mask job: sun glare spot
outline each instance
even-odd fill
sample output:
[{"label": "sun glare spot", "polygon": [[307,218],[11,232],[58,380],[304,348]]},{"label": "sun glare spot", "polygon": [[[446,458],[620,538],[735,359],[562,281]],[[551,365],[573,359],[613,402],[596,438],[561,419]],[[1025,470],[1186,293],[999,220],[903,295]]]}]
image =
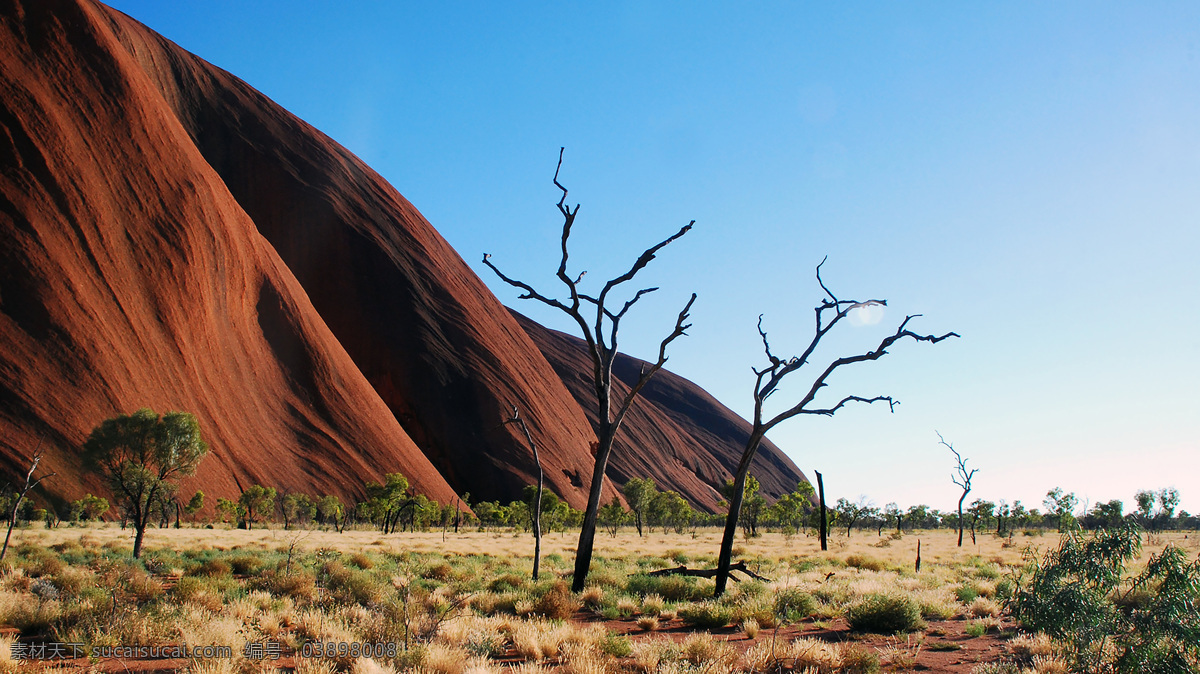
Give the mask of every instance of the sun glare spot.
[{"label": "sun glare spot", "polygon": [[878,324],[883,318],[886,307],[881,302],[862,302],[851,306],[847,317],[853,326],[868,326]]}]

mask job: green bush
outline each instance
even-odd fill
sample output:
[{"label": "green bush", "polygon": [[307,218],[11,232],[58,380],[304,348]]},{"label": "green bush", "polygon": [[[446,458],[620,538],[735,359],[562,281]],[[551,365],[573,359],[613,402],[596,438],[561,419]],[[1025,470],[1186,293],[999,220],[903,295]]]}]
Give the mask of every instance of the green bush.
[{"label": "green bush", "polygon": [[866,555],[856,554],[851,554],[845,559],[845,564],[850,567],[878,572],[887,568],[885,563],[880,560]]},{"label": "green bush", "polygon": [[842,665],[838,671],[847,674],[876,674],[881,671],[881,663],[877,654],[872,650],[856,644],[845,645],[841,650]]},{"label": "green bush", "polygon": [[1088,538],[1077,530],[1064,535],[1058,549],[1048,552],[1044,559],[1031,558],[1016,580],[1017,588],[1009,605],[1020,624],[1031,631],[1041,631],[1064,643],[1068,660],[1077,671],[1158,672],[1195,672],[1200,666],[1200,612],[1196,608],[1200,598],[1200,560],[1190,562],[1182,549],[1169,545],[1160,554],[1150,558],[1141,574],[1125,579],[1126,565],[1140,554],[1140,530],[1128,524],[1118,529],[1102,530]]},{"label": "green bush", "polygon": [[626,592],[643,597],[650,594],[656,594],[669,601],[685,601],[693,598],[697,593],[697,584],[690,578],[675,576],[651,576],[643,574],[639,574],[630,577],[626,585]]},{"label": "green bush", "polygon": [[959,602],[965,604],[969,604],[975,600],[980,594],[977,588],[971,585],[963,585],[955,589],[955,594]]},{"label": "green bush", "polygon": [[606,656],[622,658],[632,656],[632,644],[628,637],[611,634],[607,634],[600,643],[601,650]]},{"label": "green bush", "polygon": [[711,629],[724,627],[729,624],[732,617],[732,608],[713,601],[705,601],[690,604],[681,608],[679,614],[684,623],[702,629]]},{"label": "green bush", "polygon": [[810,594],[796,588],[788,588],[778,592],[775,597],[774,604],[774,611],[780,622],[787,623],[793,623],[805,619],[814,613],[816,609],[816,601]]},{"label": "green bush", "polygon": [[886,634],[912,631],[924,628],[919,606],[916,601],[904,595],[875,593],[865,596],[851,603],[846,610],[846,618],[852,630],[856,631]]}]

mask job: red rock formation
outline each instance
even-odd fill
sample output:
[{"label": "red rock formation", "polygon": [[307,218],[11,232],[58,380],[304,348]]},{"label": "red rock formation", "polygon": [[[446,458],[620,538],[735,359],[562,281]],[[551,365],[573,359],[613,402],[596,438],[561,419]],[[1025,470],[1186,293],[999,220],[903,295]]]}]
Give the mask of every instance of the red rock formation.
[{"label": "red rock formation", "polygon": [[[531,456],[501,422],[510,405],[520,405],[540,446],[549,486],[579,508],[587,499],[571,478],[590,475],[592,432],[584,412],[528,334],[412,205],[358,158],[235,77],[176,46],[135,21],[92,0],[0,0],[0,314],[0,470],[13,476],[42,435],[50,448],[45,464],[61,475],[46,485],[49,495],[70,499],[103,487],[78,467],[78,446],[100,419],[143,406],[195,412],[214,451],[184,490],[200,485],[213,496],[229,496],[251,481],[311,492],[358,495],[364,481],[398,470],[426,495],[448,502],[456,489],[484,499],[511,499],[535,474]],[[672,395],[692,396],[694,387],[670,387],[666,372],[655,392],[660,415],[640,415],[626,424],[636,442],[690,448],[678,463],[615,456],[612,475],[620,482],[643,468],[701,505],[712,505],[712,484],[723,478],[731,460],[703,453],[737,451],[707,437],[688,446],[689,433],[711,434],[708,424],[680,421],[690,401],[663,402]],[[780,464],[783,483],[794,482],[794,466]]]}]

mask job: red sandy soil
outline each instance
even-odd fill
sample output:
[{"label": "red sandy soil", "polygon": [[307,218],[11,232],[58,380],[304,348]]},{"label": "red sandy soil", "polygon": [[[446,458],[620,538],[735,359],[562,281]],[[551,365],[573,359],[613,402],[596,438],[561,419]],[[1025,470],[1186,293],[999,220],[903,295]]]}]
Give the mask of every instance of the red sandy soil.
[{"label": "red sandy soil", "polygon": [[[5,0],[0,3],[0,275],[0,474],[23,477],[30,453],[44,440],[44,469],[58,472],[40,495],[52,501],[106,491],[97,478],[80,470],[77,448],[100,420],[143,407],[194,412],[213,451],[181,490],[230,497],[252,483],[351,497],[361,495],[365,481],[396,470],[405,473],[417,490],[446,503],[467,490],[477,499],[512,499],[537,471],[516,429],[500,425],[511,405],[520,405],[542,451],[549,486],[578,508],[585,503],[593,437],[567,357],[547,360],[542,351],[552,339],[509,314],[462,259],[406,199],[354,155],[233,76],[178,47],[135,21],[92,0]],[[703,507],[711,507],[744,437],[745,423],[685,380],[662,376],[629,421],[609,477],[648,475]],[[768,495],[792,489],[801,473],[782,455],[769,448]],[[604,499],[617,493],[610,481]]]}]

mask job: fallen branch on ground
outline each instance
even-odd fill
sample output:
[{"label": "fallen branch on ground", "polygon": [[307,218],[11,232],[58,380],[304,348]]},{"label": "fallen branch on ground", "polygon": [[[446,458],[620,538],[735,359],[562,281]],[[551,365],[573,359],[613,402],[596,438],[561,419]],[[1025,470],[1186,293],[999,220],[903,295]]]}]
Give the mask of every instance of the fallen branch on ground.
[{"label": "fallen branch on ground", "polygon": [[[658,576],[677,575],[697,577],[711,578],[715,577],[718,571],[717,569],[690,569],[685,565],[681,565],[677,567],[658,570],[645,574],[651,576]],[[739,571],[751,578],[766,582],[771,582],[769,579],[749,570],[743,560],[729,566],[729,572]],[[740,582],[740,579],[733,575],[729,576],[736,582]]]}]

